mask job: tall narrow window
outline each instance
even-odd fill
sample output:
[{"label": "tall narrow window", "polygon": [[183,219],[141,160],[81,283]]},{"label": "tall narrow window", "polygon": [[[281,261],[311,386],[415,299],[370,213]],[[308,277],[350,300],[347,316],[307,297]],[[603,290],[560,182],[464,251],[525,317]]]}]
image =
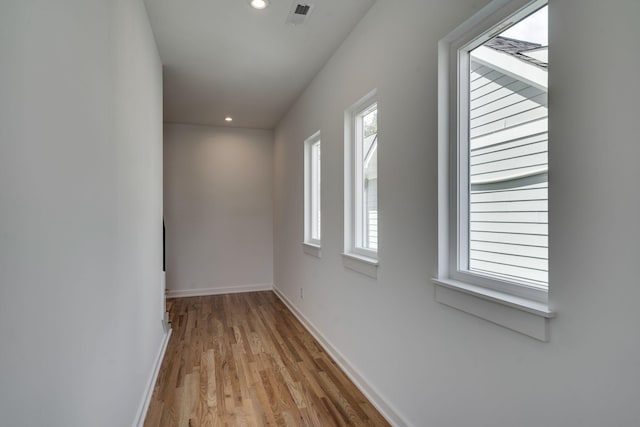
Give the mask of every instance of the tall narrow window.
[{"label": "tall narrow window", "polygon": [[304,149],[305,153],[305,243],[313,245],[320,246],[321,242],[321,146],[320,133],[318,132],[306,140]]},{"label": "tall narrow window", "polygon": [[378,137],[377,130],[377,104],[375,103],[356,116],[356,157],[356,180],[358,187],[358,199],[356,203],[359,210],[360,233],[358,233],[357,247],[372,251],[377,251],[378,245],[378,195],[377,154]]},{"label": "tall narrow window", "polygon": [[346,123],[345,178],[349,188],[345,188],[346,199],[345,204],[346,211],[345,244],[346,253],[362,257],[371,261],[377,260],[378,242],[378,160],[377,156],[378,142],[378,122],[377,118],[378,106],[374,92],[368,95],[348,110],[345,119]]},{"label": "tall narrow window", "polygon": [[[548,67],[547,8],[545,1],[512,0],[500,6],[495,2],[440,43],[440,58],[442,69],[448,69],[448,74],[443,76],[447,86],[440,85],[440,259],[437,283],[513,303],[513,297],[543,317],[551,317],[547,307],[548,283],[548,95],[547,72]],[[487,8],[493,11],[487,19]]]}]

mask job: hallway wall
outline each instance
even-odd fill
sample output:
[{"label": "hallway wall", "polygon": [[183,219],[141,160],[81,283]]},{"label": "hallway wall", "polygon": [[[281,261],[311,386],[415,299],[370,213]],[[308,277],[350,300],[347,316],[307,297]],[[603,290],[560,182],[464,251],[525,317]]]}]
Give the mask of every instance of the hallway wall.
[{"label": "hallway wall", "polygon": [[165,181],[165,219],[167,231],[167,286],[171,296],[182,296],[271,289],[273,281],[272,192],[272,158],[273,136],[272,131],[175,124],[165,124],[165,159],[164,163]]},{"label": "hallway wall", "polygon": [[[639,1],[550,0],[549,132],[550,142],[550,302],[559,314],[551,322],[551,340],[546,344],[435,302],[432,279],[437,274],[437,135],[438,41],[487,3],[479,0],[379,1],[375,4],[279,124],[275,132],[274,161],[274,213],[275,256],[274,285],[335,349],[389,409],[399,425],[450,427],[587,427],[640,425],[640,358],[638,262],[640,250],[639,142],[638,104],[640,85],[635,84],[640,64]],[[343,266],[344,110],[373,89],[378,88],[379,267],[377,281]],[[319,129],[322,134],[322,258],[303,253],[303,141]]]},{"label": "hallway wall", "polygon": [[162,325],[162,76],[161,65],[143,3],[139,0],[62,0],[58,1],[14,0],[2,2],[0,21],[0,267],[0,424],[8,426],[95,427],[130,426],[136,422],[164,335]]}]

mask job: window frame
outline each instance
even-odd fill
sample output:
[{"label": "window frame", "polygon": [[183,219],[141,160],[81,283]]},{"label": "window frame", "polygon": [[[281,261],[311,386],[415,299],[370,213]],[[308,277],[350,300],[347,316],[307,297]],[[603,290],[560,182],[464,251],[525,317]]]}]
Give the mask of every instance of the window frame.
[{"label": "window frame", "polygon": [[[318,131],[304,141],[304,239],[303,243],[306,245],[320,248],[322,243],[322,232],[320,228],[318,236],[315,236],[314,229],[314,225],[321,222],[321,207],[322,203],[321,188],[321,172],[322,166],[321,156],[317,161],[317,165],[314,165],[314,156],[313,152],[314,146],[318,146],[320,150],[322,146],[321,141],[321,133]],[[313,208],[317,203],[318,209]]]},{"label": "window frame", "polygon": [[378,249],[374,250],[363,246],[364,236],[363,224],[364,212],[363,198],[364,174],[362,162],[362,146],[364,138],[360,131],[363,118],[372,108],[379,109],[379,103],[377,97],[377,91],[373,90],[358,101],[345,111],[345,251],[345,255],[377,266],[378,256]]},{"label": "window frame", "polygon": [[[461,268],[461,262],[468,256],[469,240],[469,203],[470,187],[468,174],[469,156],[469,85],[470,51],[508,28],[533,12],[547,4],[547,0],[494,0],[439,42],[438,115],[438,171],[439,175],[438,196],[438,274],[433,280],[436,285],[436,300],[545,341],[548,337],[547,320],[555,315],[548,305],[548,289],[542,290],[527,283],[506,279]],[[494,306],[480,307],[475,298],[510,307],[516,311],[523,311],[543,319],[543,323],[535,322],[533,329],[520,327],[523,321],[514,320],[515,313],[507,311],[500,315]],[[465,294],[464,298],[457,293]]]}]

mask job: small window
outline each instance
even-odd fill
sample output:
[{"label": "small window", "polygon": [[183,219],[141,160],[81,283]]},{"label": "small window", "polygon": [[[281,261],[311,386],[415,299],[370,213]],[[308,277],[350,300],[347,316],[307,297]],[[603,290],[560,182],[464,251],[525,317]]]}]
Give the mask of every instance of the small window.
[{"label": "small window", "polygon": [[346,252],[377,260],[378,242],[378,161],[377,157],[378,139],[378,122],[377,118],[378,106],[374,93],[367,96],[353,106],[346,114],[346,127],[347,131],[345,137],[346,145],[345,176],[350,188],[345,188],[345,193],[347,197],[345,201],[346,213],[345,222],[349,224],[345,229]]},{"label": "small window", "polygon": [[438,283],[456,286],[468,293],[474,288],[485,297],[489,295],[513,302],[512,297],[531,302],[543,317],[549,317],[548,302],[548,95],[547,72],[548,68],[547,13],[546,2],[515,0],[502,5],[491,4],[440,43],[441,75],[439,91],[440,210],[439,223],[440,230]]},{"label": "small window", "polygon": [[321,146],[320,133],[318,132],[305,141],[304,149],[305,153],[304,165],[305,175],[305,243],[313,245],[320,246],[321,242]]}]

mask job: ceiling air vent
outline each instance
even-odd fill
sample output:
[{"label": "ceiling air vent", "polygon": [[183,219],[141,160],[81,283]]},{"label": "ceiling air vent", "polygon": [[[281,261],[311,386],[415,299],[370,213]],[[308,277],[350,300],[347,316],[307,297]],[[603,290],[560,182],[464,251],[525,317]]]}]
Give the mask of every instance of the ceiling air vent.
[{"label": "ceiling air vent", "polygon": [[297,4],[295,9],[294,14],[303,15],[307,15],[311,6],[307,5]]},{"label": "ceiling air vent", "polygon": [[293,4],[286,22],[291,25],[299,25],[305,23],[309,17],[314,8],[314,4],[307,2],[302,2],[296,0]]}]

